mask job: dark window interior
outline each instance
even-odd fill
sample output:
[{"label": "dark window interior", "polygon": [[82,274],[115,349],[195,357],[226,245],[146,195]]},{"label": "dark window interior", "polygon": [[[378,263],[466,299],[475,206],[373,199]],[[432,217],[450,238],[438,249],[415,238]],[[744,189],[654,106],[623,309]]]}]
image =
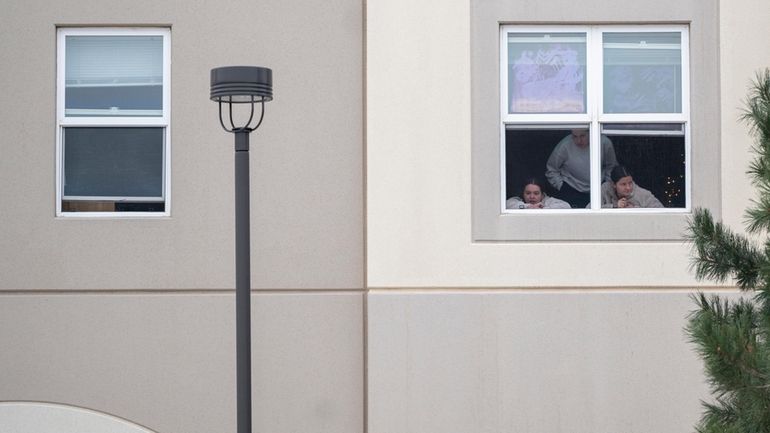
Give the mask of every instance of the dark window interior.
[{"label": "dark window interior", "polygon": [[62,211],[67,212],[165,212],[165,202],[126,202],[87,200],[62,200]]},{"label": "dark window interior", "polygon": [[64,131],[63,147],[64,157],[64,196],[92,196],[145,197],[160,198],[163,193],[163,171],[164,127],[66,127]]},{"label": "dark window interior", "polygon": [[[633,175],[636,184],[651,191],[666,207],[679,208],[685,207],[685,155],[684,136],[672,136],[634,135],[631,131],[628,135],[608,135],[613,144],[619,164],[625,165]],[[545,179],[546,162],[557,143],[572,132],[568,129],[508,129],[506,133],[506,198],[520,195],[522,184],[527,177],[539,177],[545,182],[548,194],[553,195],[551,188]]]},{"label": "dark window interior", "polygon": [[166,209],[163,199],[164,127],[65,127],[63,143],[64,164],[62,212],[162,212]]}]

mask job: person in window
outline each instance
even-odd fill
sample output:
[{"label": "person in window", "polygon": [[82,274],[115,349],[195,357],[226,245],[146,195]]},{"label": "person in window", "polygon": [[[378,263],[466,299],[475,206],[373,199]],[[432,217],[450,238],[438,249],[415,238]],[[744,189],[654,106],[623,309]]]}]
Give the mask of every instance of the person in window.
[{"label": "person in window", "polygon": [[665,206],[648,190],[638,186],[634,182],[632,175],[626,167],[622,165],[618,165],[610,173],[611,180],[602,184],[601,190],[602,204],[602,208],[661,208]]},{"label": "person in window", "polygon": [[549,197],[544,193],[543,183],[538,178],[528,178],[525,182],[521,192],[521,197],[515,197],[509,198],[506,202],[506,208],[511,209],[569,209],[570,205],[566,202],[557,198]]},{"label": "person in window", "polygon": [[[559,192],[555,196],[567,202],[574,208],[585,208],[590,202],[590,168],[589,131],[585,129],[574,129],[556,145],[546,163],[546,177],[551,185]],[[609,180],[609,173],[617,163],[613,143],[605,136],[601,136],[601,155],[602,181]]]}]

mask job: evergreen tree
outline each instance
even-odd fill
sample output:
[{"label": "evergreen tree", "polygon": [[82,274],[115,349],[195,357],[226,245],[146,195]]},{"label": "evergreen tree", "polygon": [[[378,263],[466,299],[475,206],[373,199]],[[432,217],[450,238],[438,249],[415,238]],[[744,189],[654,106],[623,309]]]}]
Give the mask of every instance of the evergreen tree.
[{"label": "evergreen tree", "polygon": [[735,233],[720,222],[715,222],[708,210],[697,209],[689,223],[687,238],[693,245],[692,265],[697,278],[719,282],[732,278],[740,289],[753,295],[731,302],[717,296],[693,295],[697,308],[690,316],[686,331],[704,362],[706,374],[714,396],[712,403],[703,403],[705,410],[696,430],[701,433],[770,433],[770,68],[757,75],[748,97],[742,119],[748,124],[755,139],[753,150],[755,156],[747,172],[758,191],[757,199],[752,201],[745,214],[747,235]]}]

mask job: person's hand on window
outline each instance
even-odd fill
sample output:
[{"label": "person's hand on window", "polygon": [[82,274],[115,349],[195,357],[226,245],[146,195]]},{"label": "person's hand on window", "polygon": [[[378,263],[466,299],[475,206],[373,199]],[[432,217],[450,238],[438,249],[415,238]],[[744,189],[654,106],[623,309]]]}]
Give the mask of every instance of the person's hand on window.
[{"label": "person's hand on window", "polygon": [[618,202],[617,207],[620,208],[630,208],[634,207],[633,204],[630,203],[626,197],[619,199]]}]

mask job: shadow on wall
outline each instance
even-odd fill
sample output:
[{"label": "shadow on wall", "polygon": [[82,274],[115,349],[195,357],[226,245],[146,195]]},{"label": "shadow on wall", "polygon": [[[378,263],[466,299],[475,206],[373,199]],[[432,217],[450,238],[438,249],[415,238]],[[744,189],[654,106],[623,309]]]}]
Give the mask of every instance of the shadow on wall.
[{"label": "shadow on wall", "polygon": [[16,433],[102,433],[106,432],[115,433],[155,433],[154,431],[115,416],[89,409],[60,404],[37,402],[0,402],[0,423],[3,432]]}]

